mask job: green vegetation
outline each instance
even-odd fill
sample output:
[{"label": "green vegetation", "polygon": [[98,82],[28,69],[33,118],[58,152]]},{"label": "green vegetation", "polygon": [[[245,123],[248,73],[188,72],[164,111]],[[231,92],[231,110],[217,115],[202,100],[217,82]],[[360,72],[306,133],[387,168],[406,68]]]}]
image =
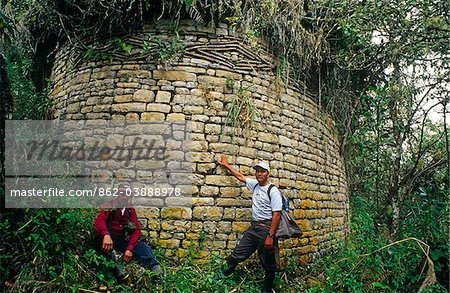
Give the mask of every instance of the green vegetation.
[{"label": "green vegetation", "polygon": [[178,36],[176,37],[178,38],[173,38],[169,40],[165,41],[161,38],[157,38],[156,43],[157,41],[157,60],[162,61],[168,61],[182,54],[184,50],[184,45],[180,44]]},{"label": "green vegetation", "polygon": [[416,214],[407,218],[401,228],[401,232],[397,241],[391,242],[388,231],[378,222],[376,210],[371,207],[371,202],[361,195],[355,195],[351,200],[351,206],[359,206],[352,209],[353,215],[351,223],[352,232],[347,242],[338,249],[337,253],[329,255],[315,262],[309,274],[314,285],[308,292],[416,292],[427,289],[431,292],[448,292],[445,281],[436,282],[436,278],[444,281],[444,275],[448,273],[448,240],[443,232],[448,231],[448,207],[445,203],[448,193],[441,187],[427,193],[421,191],[413,192],[414,203],[407,207],[408,212]]},{"label": "green vegetation", "polygon": [[254,106],[251,94],[248,90],[241,87],[237,92],[230,104],[225,122],[224,121],[225,126],[231,126],[233,131],[232,137],[238,135],[237,130],[241,130],[248,129],[255,123],[255,120],[259,115],[258,109]]},{"label": "green vegetation", "polygon": [[[196,256],[196,250],[192,248],[187,257],[176,260],[167,255],[175,255],[177,251],[153,246],[156,256],[163,263],[166,283],[158,287],[152,284],[148,274],[137,271],[133,272],[131,284],[116,284],[111,271],[112,263],[94,249],[93,223],[97,210],[76,209],[72,210],[42,209],[32,209],[5,213],[0,228],[2,239],[0,250],[2,260],[1,275],[5,277],[2,289],[9,289],[15,292],[27,292],[35,288],[42,292],[61,292],[91,290],[95,291],[146,292],[231,292],[235,290],[242,292],[257,292],[263,278],[263,273],[255,257],[251,262],[240,266],[233,276],[223,281],[214,280],[214,273],[224,262],[223,256],[213,254],[207,263],[199,264],[192,259]],[[365,199],[356,195],[352,200],[352,205],[362,207],[354,210],[351,224],[353,232],[346,243],[337,248],[337,252],[320,258],[308,267],[298,264],[295,256],[290,257],[286,268],[279,272],[276,284],[277,292],[404,292],[417,291],[425,279],[432,280],[434,272],[426,269],[430,262],[434,264],[434,268],[437,275],[444,273],[447,249],[442,233],[449,225],[442,217],[448,208],[443,203],[435,205],[432,201],[425,207],[411,204],[410,209],[430,214],[420,215],[406,224],[402,229],[403,237],[409,237],[389,244],[379,231],[375,220],[376,214]],[[427,202],[437,196],[436,202],[442,201],[446,195],[441,189],[417,192],[417,199]],[[430,283],[432,292],[448,292],[442,285]],[[427,245],[423,243],[443,243],[437,246]],[[419,241],[411,235],[423,235]],[[430,220],[425,226],[419,226],[425,224],[422,217]],[[156,239],[147,239],[151,243]]]},{"label": "green vegetation", "polygon": [[[136,271],[132,277],[133,282],[129,284],[120,284],[116,283],[111,270],[113,263],[95,250],[94,242],[93,223],[98,210],[90,210],[78,209],[70,210],[44,209],[13,211],[4,214],[0,228],[2,236],[2,243],[0,247],[0,253],[2,260],[1,274],[3,279],[2,290],[9,289],[15,292],[27,292],[36,288],[41,292],[76,292],[85,290],[104,291],[108,290],[124,292],[176,292],[213,292],[229,292],[233,288],[238,288],[244,292],[256,291],[263,276],[262,270],[256,276],[248,276],[247,271],[250,267],[240,268],[232,278],[219,282],[214,279],[214,273],[223,263],[222,257],[212,254],[210,263],[199,265],[190,256],[176,261],[165,254],[176,254],[175,250],[165,249],[154,247],[156,256],[162,263],[165,269],[165,281],[163,285],[157,287],[151,283],[147,274]],[[284,286],[280,280],[278,286]]]}]

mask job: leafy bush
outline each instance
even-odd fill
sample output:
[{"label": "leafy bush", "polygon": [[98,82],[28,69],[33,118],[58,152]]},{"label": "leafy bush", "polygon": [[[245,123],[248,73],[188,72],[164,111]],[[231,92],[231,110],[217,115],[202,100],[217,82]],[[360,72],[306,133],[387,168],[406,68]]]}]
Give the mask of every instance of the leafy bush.
[{"label": "leafy bush", "polygon": [[14,100],[13,119],[32,119],[37,120],[45,118],[50,105],[50,100],[48,97],[48,89],[46,88],[42,91],[37,90],[32,78],[33,70],[33,62],[31,58],[25,55],[14,54],[11,58],[5,58],[7,76],[10,86],[10,91]]},{"label": "leafy bush", "polygon": [[[93,215],[92,211],[79,209],[73,210],[47,209],[29,209],[25,210],[14,210],[14,212],[7,212],[2,215],[0,256],[11,260],[0,268],[3,280],[15,285],[12,289],[26,291],[36,286],[49,290],[54,287],[71,288],[88,273],[90,265],[97,263],[107,264],[108,262],[103,256],[101,260],[92,258],[87,251],[89,247],[93,247],[92,227]],[[86,263],[79,260],[86,259]]]},{"label": "leafy bush", "polygon": [[[433,263],[432,267],[438,274],[442,271],[448,271],[448,245],[445,241],[446,229],[442,229],[441,225],[448,225],[441,219],[444,212],[445,201],[436,202],[432,205],[420,207],[418,222],[413,225],[405,221],[402,227],[403,236],[408,238],[394,242],[390,242],[388,233],[377,231],[376,213],[372,210],[366,199],[356,195],[352,200],[353,212],[351,223],[352,232],[347,243],[343,244],[336,253],[323,257],[315,262],[310,273],[309,282],[312,285],[307,292],[413,292],[418,291],[423,283],[431,278],[434,272],[426,269],[430,267],[430,263],[427,259],[427,253]],[[438,282],[425,288],[431,292],[447,292],[445,285],[449,283],[443,278],[438,278]],[[428,226],[436,225],[435,229],[423,230],[417,224]],[[434,233],[434,240],[427,236]],[[440,242],[435,249],[435,241]],[[438,225],[436,221],[441,221]]]},{"label": "leafy bush", "polygon": [[[157,287],[149,281],[149,272],[142,275],[132,274],[132,282],[128,284],[117,284],[111,270],[114,264],[95,249],[93,230],[93,222],[98,210],[78,209],[71,210],[43,209],[30,209],[28,210],[17,210],[3,214],[0,226],[1,237],[0,256],[3,261],[0,270],[2,282],[0,289],[25,292],[35,289],[41,292],[76,292],[80,289],[100,291],[109,290],[123,292],[173,292],[229,292],[234,289],[240,292],[259,292],[263,277],[263,271],[258,263],[255,268],[255,262],[239,266],[235,274],[231,277],[221,281],[214,280],[214,274],[224,263],[223,257],[218,255],[211,255],[210,261],[200,264],[189,257],[176,260],[168,256],[173,255],[177,252],[159,247],[154,247],[155,255],[162,264],[165,272],[165,282]],[[286,284],[278,279],[277,288],[286,288]]]}]

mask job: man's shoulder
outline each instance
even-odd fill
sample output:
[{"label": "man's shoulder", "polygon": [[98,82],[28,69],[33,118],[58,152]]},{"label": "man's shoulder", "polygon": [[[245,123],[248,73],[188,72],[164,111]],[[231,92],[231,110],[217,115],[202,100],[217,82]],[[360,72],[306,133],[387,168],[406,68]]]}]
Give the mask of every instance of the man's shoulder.
[{"label": "man's shoulder", "polygon": [[246,181],[246,183],[258,183],[258,181],[254,178],[247,178]]},{"label": "man's shoulder", "polygon": [[258,181],[256,179],[252,178],[247,178],[246,181],[246,185],[250,188],[254,190],[257,186],[258,185]]},{"label": "man's shoulder", "polygon": [[278,186],[272,183],[271,182],[268,190],[269,193],[270,191],[270,195],[274,194],[278,194],[280,195],[282,194],[280,188],[279,190]]},{"label": "man's shoulder", "polygon": [[271,182],[269,183],[269,187],[271,190],[275,190],[279,191],[279,189],[277,185]]}]

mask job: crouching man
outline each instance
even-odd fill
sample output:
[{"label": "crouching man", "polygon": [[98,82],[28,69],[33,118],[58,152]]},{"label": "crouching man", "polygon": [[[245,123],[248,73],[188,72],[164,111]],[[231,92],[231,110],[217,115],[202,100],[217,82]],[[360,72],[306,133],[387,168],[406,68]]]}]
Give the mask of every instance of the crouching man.
[{"label": "crouching man", "polygon": [[272,292],[273,285],[277,268],[275,253],[275,246],[277,246],[277,239],[275,239],[275,234],[278,228],[282,207],[282,199],[280,191],[274,186],[269,197],[268,190],[270,183],[268,179],[270,169],[267,163],[261,162],[254,166],[256,179],[247,178],[229,165],[227,155],[222,155],[219,164],[225,167],[233,174],[235,178],[244,183],[248,189],[253,191],[252,202],[252,216],[253,220],[250,227],[244,233],[242,238],[233,252],[227,259],[227,268],[216,275],[216,279],[221,279],[223,275],[228,276],[234,271],[238,264],[248,258],[256,251],[258,251],[259,258],[265,271],[265,278],[264,285],[261,292]]},{"label": "crouching man", "polygon": [[115,274],[116,278],[119,282],[124,281],[128,278],[128,274],[120,264],[116,251],[123,252],[123,260],[127,262],[134,258],[140,262],[144,268],[152,270],[156,273],[155,282],[160,283],[162,280],[162,273],[161,268],[151,249],[146,243],[139,241],[141,230],[135,209],[131,207],[127,207],[128,199],[125,195],[130,186],[126,184],[120,184],[118,187],[118,201],[114,206],[124,206],[121,208],[103,208],[98,215],[95,222],[94,228],[98,244],[104,252],[108,255],[115,261],[117,265]]}]

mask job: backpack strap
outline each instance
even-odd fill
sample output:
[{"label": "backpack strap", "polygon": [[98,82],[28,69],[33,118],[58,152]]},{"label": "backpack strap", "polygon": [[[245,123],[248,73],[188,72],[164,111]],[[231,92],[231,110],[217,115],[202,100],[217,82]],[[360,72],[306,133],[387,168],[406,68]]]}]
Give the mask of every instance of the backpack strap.
[{"label": "backpack strap", "polygon": [[[271,202],[271,198],[270,193],[272,189],[275,185],[274,184],[270,184],[267,192],[269,199]],[[253,190],[257,187],[259,183],[257,183],[253,188]]]},{"label": "backpack strap", "polygon": [[270,184],[267,192],[269,199],[271,202],[271,198],[270,193],[272,189],[275,185],[274,184]]}]

